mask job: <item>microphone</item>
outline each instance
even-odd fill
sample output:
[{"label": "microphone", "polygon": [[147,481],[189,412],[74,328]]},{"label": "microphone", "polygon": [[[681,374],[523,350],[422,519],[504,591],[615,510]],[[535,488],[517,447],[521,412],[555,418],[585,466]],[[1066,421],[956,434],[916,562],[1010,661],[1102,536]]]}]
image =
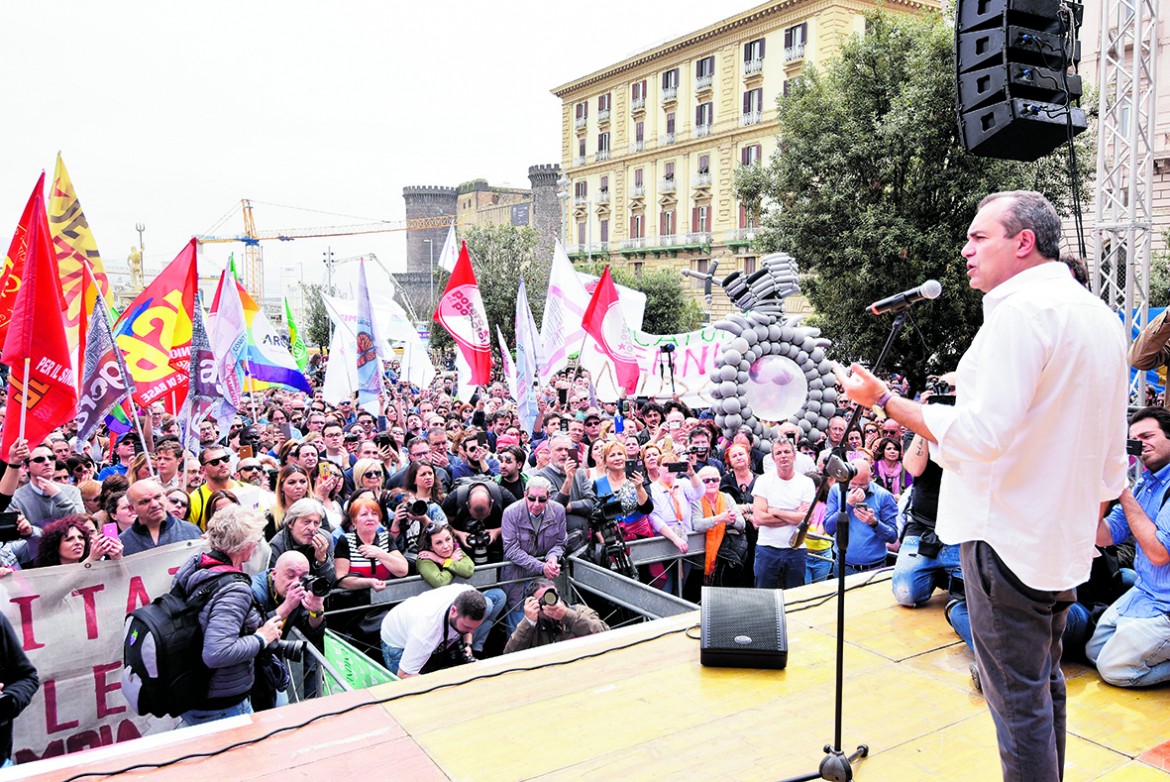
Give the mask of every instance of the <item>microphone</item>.
[{"label": "microphone", "polygon": [[866,308],[867,312],[876,315],[880,315],[892,312],[898,312],[908,308],[915,303],[922,300],[933,300],[940,295],[942,288],[941,284],[936,280],[931,279],[916,288],[911,289],[883,299],[873,303]]}]

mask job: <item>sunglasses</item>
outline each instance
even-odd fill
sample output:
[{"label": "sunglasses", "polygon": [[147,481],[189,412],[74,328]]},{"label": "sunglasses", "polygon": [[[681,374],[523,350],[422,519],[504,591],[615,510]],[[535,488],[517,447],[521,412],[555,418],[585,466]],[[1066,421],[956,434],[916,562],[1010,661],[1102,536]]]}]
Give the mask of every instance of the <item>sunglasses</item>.
[{"label": "sunglasses", "polygon": [[706,484],[708,483],[712,484],[716,484],[720,482],[720,478],[712,478],[708,478],[702,479],[702,482]]},{"label": "sunglasses", "polygon": [[44,456],[38,456],[36,457],[32,457],[26,462],[29,464],[42,464],[56,457]]},{"label": "sunglasses", "polygon": [[239,468],[239,472],[252,471],[258,471],[262,469],[260,466],[248,466]]},{"label": "sunglasses", "polygon": [[215,459],[210,459],[204,462],[204,466],[213,466],[226,464],[230,462],[230,456],[225,455]]},{"label": "sunglasses", "polygon": [[364,477],[375,477],[380,478],[384,477],[384,473],[380,471],[369,471],[364,474],[363,478]]},{"label": "sunglasses", "polygon": [[425,526],[424,530],[424,534],[433,534],[447,527],[449,523],[440,521],[432,521]]},{"label": "sunglasses", "polygon": [[548,503],[549,499],[548,497],[537,497],[527,496],[527,500],[532,503],[543,504]]}]

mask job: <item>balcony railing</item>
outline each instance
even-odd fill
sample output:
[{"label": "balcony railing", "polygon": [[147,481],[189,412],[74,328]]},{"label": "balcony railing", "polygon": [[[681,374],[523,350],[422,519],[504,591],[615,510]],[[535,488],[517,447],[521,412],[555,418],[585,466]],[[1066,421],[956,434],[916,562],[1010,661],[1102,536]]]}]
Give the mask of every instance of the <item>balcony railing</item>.
[{"label": "balcony railing", "polygon": [[677,86],[663,87],[661,99],[663,103],[668,103],[677,100]]},{"label": "balcony railing", "polygon": [[706,75],[701,75],[696,77],[695,86],[696,91],[702,91],[711,88],[713,81],[713,75],[708,74]]},{"label": "balcony railing", "polygon": [[762,58],[756,58],[744,62],[744,75],[751,75],[761,72],[763,67],[763,62]]},{"label": "balcony railing", "polygon": [[639,111],[645,109],[645,97],[631,98],[631,111]]},{"label": "balcony railing", "polygon": [[587,117],[575,117],[575,121],[574,126],[576,130],[579,130],[585,128],[587,123]]},{"label": "balcony railing", "polygon": [[645,195],[645,187],[641,185],[637,185],[630,188],[630,198],[643,198]]},{"label": "balcony railing", "polygon": [[629,152],[632,153],[640,152],[644,150],[644,140],[637,140],[630,143],[629,146]]},{"label": "balcony railing", "polygon": [[609,203],[610,199],[610,195],[608,190],[601,190],[597,196],[596,203],[601,204],[605,204]]},{"label": "balcony railing", "polygon": [[682,245],[686,243],[686,235],[671,234],[658,237],[658,247],[673,247]]},{"label": "balcony railing", "polygon": [[701,138],[710,135],[712,127],[711,123],[706,123],[702,124],[696,125],[692,128],[692,138]]},{"label": "balcony railing", "polygon": [[676,138],[675,133],[669,132],[659,136],[659,146],[665,146],[670,145],[674,143]]},{"label": "balcony railing", "polygon": [[805,56],[805,45],[802,43],[790,47],[786,47],[784,51],[784,58],[786,62],[801,59]]},{"label": "balcony railing", "polygon": [[587,255],[591,254],[595,255],[608,254],[609,250],[609,242],[595,242],[591,244],[585,243],[578,243],[570,245],[567,251],[569,255]]},{"label": "balcony railing", "polygon": [[707,187],[711,185],[712,181],[711,175],[708,173],[699,173],[695,176],[694,183],[694,187]]},{"label": "balcony railing", "polygon": [[758,228],[742,228],[730,230],[725,233],[724,242],[750,242],[754,240]]},{"label": "balcony railing", "polygon": [[598,111],[597,119],[599,123],[605,122],[609,121],[611,113],[611,109],[604,109]]},{"label": "balcony railing", "polygon": [[574,167],[583,166],[586,164],[586,157],[582,155],[573,156],[573,160],[572,164]]},{"label": "balcony railing", "polygon": [[646,245],[646,240],[643,236],[638,238],[632,238],[620,241],[620,249],[622,250],[643,249]]},{"label": "balcony railing", "polygon": [[600,162],[605,161],[610,159],[610,149],[601,149],[596,152],[595,157],[595,162]]},{"label": "balcony railing", "polygon": [[760,123],[761,119],[761,111],[748,111],[750,112],[745,112],[741,115],[740,124],[741,127],[751,126]]},{"label": "balcony railing", "polygon": [[578,207],[587,206],[589,202],[587,196],[574,196],[574,206]]},{"label": "balcony railing", "polygon": [[686,244],[691,245],[710,245],[712,238],[712,234],[708,231],[689,232],[686,236]]},{"label": "balcony railing", "polygon": [[667,179],[662,179],[659,183],[658,189],[660,193],[671,193],[676,191],[676,181],[672,178]]}]

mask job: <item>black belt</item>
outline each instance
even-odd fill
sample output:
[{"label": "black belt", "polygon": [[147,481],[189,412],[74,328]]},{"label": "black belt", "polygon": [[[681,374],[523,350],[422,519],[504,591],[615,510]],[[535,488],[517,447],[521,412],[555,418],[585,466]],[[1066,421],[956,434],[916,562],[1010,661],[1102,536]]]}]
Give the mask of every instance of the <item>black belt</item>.
[{"label": "black belt", "polygon": [[863,572],[870,571],[885,567],[885,561],[884,559],[875,563],[860,565],[855,565],[850,563],[846,563],[847,567],[850,568],[856,572]]}]

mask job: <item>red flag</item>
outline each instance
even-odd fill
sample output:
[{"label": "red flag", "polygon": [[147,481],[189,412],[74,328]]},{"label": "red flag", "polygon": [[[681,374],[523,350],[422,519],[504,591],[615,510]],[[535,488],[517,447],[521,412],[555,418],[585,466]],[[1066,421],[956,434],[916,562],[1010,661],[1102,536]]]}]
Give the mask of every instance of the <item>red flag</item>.
[{"label": "red flag", "polygon": [[32,221],[34,200],[38,193],[43,193],[45,176],[43,172],[25,207],[12,239],[0,276],[0,346],[6,337],[16,297],[20,287],[28,249],[29,234]]},{"label": "red flag", "polygon": [[472,372],[471,383],[477,386],[489,384],[492,366],[491,339],[485,310],[466,246],[464,241],[455,267],[432,318],[447,330],[458,345]]},{"label": "red flag", "polygon": [[192,317],[197,283],[196,260],[196,243],[193,238],[176,257],[123,312],[114,327],[115,341],[125,354],[127,368],[136,385],[135,402],[143,408],[155,401],[162,401],[167,411],[176,414],[186,398],[192,335]]},{"label": "red flag", "polygon": [[635,356],[633,344],[619,299],[607,264],[597,284],[583,317],[582,325],[586,332],[595,339],[603,351],[615,365],[615,372],[618,383],[629,395],[636,391],[640,375],[640,370]]},{"label": "red flag", "polygon": [[28,408],[23,435],[33,447],[40,444],[50,432],[76,416],[77,396],[63,318],[64,304],[52,246],[42,187],[43,176],[32,198],[31,224],[29,228],[27,256],[8,331],[3,346],[3,360],[10,368],[6,421],[0,451],[6,455],[12,443],[20,436],[22,407]]}]

